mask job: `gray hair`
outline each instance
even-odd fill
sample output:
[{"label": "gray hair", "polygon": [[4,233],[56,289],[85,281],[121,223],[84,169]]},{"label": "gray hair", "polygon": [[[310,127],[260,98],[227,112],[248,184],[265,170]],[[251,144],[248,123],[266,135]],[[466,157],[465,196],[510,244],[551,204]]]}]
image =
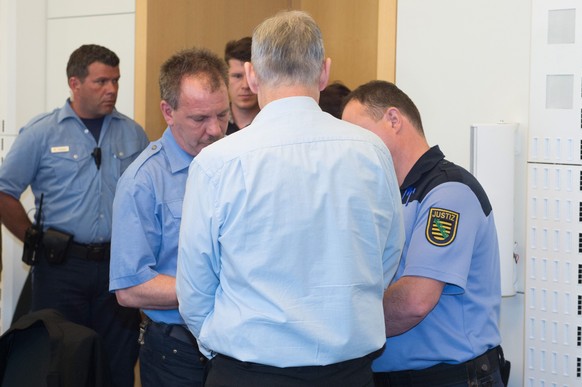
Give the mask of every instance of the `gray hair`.
[{"label": "gray hair", "polygon": [[311,16],[301,11],[284,11],[262,22],[253,32],[251,61],[258,79],[263,82],[272,86],[283,84],[298,84],[311,85],[318,82],[324,62],[325,54],[321,31]]}]

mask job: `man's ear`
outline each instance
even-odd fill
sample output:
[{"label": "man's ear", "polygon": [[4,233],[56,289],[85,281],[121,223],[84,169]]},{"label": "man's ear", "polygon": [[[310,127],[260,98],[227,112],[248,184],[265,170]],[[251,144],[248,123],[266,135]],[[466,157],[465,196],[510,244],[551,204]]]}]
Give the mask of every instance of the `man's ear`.
[{"label": "man's ear", "polygon": [[389,107],[386,111],[383,117],[383,118],[395,131],[399,131],[402,125],[402,116],[399,110],[395,107]]},{"label": "man's ear", "polygon": [[163,116],[168,126],[172,126],[173,124],[173,113],[174,109],[164,100],[161,100],[160,104],[160,108]]},{"label": "man's ear", "polygon": [[254,94],[258,94],[258,85],[255,71],[253,66],[251,62],[245,62],[244,64],[244,68],[247,81],[248,84],[250,89]]},{"label": "man's ear", "polygon": [[324,62],[322,67],[322,71],[320,75],[319,86],[319,90],[322,91],[327,85],[329,80],[331,63],[331,59],[327,58]]},{"label": "man's ear", "polygon": [[73,76],[68,79],[68,84],[71,91],[73,91],[76,89],[77,89],[81,82],[80,81],[77,77]]}]

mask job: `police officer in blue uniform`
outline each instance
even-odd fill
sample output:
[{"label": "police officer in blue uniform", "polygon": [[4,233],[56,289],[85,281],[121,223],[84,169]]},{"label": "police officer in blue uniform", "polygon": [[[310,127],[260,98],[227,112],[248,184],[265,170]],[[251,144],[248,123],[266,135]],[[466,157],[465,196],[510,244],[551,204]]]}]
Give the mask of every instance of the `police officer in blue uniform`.
[{"label": "police officer in blue uniform", "polygon": [[429,147],[424,135],[420,114],[411,99],[391,82],[373,81],[359,87],[348,96],[341,118],[370,130],[381,137],[391,152],[402,197],[406,238],[401,261],[395,276],[384,296],[384,304],[387,339],[385,352],[372,364],[376,386],[502,386],[502,376],[508,378],[508,366],[503,358],[498,322],[501,298],[498,243],[492,207],[482,187],[469,172],[445,159],[438,146]]},{"label": "police officer in blue uniform", "polygon": [[114,203],[110,290],[115,292],[120,304],[142,309],[146,317],[142,325],[140,360],[141,383],[145,387],[202,386],[205,357],[200,353],[196,342],[179,313],[175,285],[179,231],[182,213],[182,206],[189,166],[193,159],[202,149],[225,135],[229,116],[226,62],[206,50],[191,49],[176,53],[162,65],[160,76],[161,109],[168,126],[160,139],[152,143],[127,170],[119,182]]},{"label": "police officer in blue uniform", "polygon": [[134,369],[138,353],[136,329],[139,323],[139,310],[120,307],[108,290],[112,203],[117,182],[122,173],[147,145],[148,141],[144,131],[138,124],[115,109],[120,77],[119,59],[115,53],[104,47],[92,44],[81,46],[72,53],[67,64],[67,75],[71,96],[61,108],[34,118],[21,129],[0,170],[0,215],[3,223],[19,239],[29,243],[25,235],[32,235],[31,223],[19,199],[27,187],[31,187],[37,207],[43,196],[42,212],[35,217],[43,222],[43,228],[36,263],[32,269],[32,311],[48,308],[57,309],[69,320],[97,331],[103,341],[110,363],[114,386],[134,387]]}]

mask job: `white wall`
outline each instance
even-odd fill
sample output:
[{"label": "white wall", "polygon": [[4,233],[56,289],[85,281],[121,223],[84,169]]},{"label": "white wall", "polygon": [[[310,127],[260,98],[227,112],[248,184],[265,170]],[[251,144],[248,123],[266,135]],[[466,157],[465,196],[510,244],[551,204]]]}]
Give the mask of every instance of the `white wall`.
[{"label": "white wall", "polygon": [[[3,37],[0,41],[0,55],[3,59],[0,93],[4,94],[1,99],[5,129],[0,139],[7,148],[17,133],[19,128],[35,115],[44,111],[45,95],[46,34],[45,1],[33,0],[2,0],[2,10],[1,29]],[[8,328],[24,281],[29,269],[21,262],[22,244],[2,226],[2,256],[3,268],[0,284],[2,292],[0,299],[0,333]],[[33,212],[32,196],[28,190],[21,198],[25,209]]]},{"label": "white wall", "polygon": [[[525,256],[526,151],[528,124],[531,17],[531,0],[440,0],[436,1],[416,0],[400,0],[398,4],[396,83],[415,101],[421,113],[426,134],[431,145],[439,144],[448,159],[469,169],[470,161],[470,125],[476,123],[516,122],[520,123],[516,160],[514,209],[516,252],[521,258],[517,267],[517,290],[523,291],[523,264]],[[523,386],[523,293],[513,297],[504,298],[502,303],[501,326],[504,349],[513,366],[510,386]]]},{"label": "white wall", "polygon": [[91,1],[67,0],[48,0],[47,9],[46,40],[47,53],[46,70],[46,111],[62,106],[69,93],[66,74],[66,66],[70,53],[82,44],[98,44],[107,47],[115,52],[120,57],[120,85],[116,108],[126,115],[133,117],[133,109],[135,46],[135,4],[133,0],[102,0],[97,2]]}]

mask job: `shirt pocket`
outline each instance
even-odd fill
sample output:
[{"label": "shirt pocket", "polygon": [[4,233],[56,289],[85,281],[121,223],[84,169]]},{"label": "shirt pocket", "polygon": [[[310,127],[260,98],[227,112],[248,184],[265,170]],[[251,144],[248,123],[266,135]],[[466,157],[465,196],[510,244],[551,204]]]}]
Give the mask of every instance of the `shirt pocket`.
[{"label": "shirt pocket", "polygon": [[182,214],[183,199],[175,199],[175,200],[169,201],[165,203],[167,210],[167,214],[164,218],[164,234],[169,241],[171,236],[175,237],[176,242],[178,241]]},{"label": "shirt pocket", "polygon": [[105,182],[111,191],[114,192],[119,178],[127,168],[137,157],[143,149],[139,141],[129,140],[125,140],[122,142],[116,142],[105,148],[103,148],[103,157],[108,160],[103,160],[104,164]]},{"label": "shirt pocket", "polygon": [[181,219],[182,211],[183,200],[181,199],[176,199],[165,203],[168,208],[169,213],[170,217],[178,221],[178,223]]},{"label": "shirt pocket", "polygon": [[125,170],[137,157],[143,150],[143,146],[139,141],[135,140],[131,140],[122,142],[111,144],[111,155],[116,162],[118,177],[122,175]]},{"label": "shirt pocket", "polygon": [[91,154],[92,150],[82,144],[73,143],[68,145],[56,144],[50,145],[47,163],[44,165],[49,169],[54,184],[67,192],[84,192],[90,184],[92,178],[94,178],[94,174],[86,173],[88,164],[92,163]]}]

